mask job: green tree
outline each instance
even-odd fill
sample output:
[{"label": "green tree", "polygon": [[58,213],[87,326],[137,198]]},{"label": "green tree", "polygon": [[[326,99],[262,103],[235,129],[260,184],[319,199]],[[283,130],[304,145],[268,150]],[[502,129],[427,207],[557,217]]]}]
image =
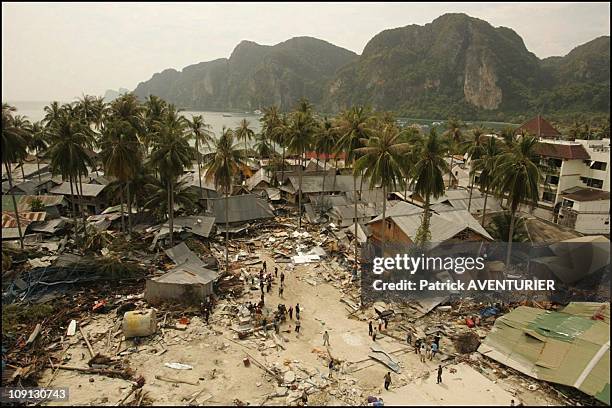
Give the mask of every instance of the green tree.
[{"label": "green tree", "polygon": [[205,123],[201,115],[197,115],[192,117],[191,121],[188,120],[188,124],[192,134],[193,139],[195,140],[195,148],[197,157],[199,186],[200,190],[200,199],[203,198],[201,167],[202,167],[202,154],[200,150],[200,146],[205,145],[208,151],[214,140],[210,125]]},{"label": "green tree", "polygon": [[359,148],[355,151],[360,156],[355,165],[354,173],[358,173],[362,172],[365,177],[369,178],[370,188],[373,188],[378,185],[383,188],[382,237],[381,235],[383,257],[385,252],[385,230],[387,199],[387,192],[391,189],[404,184],[403,176],[404,172],[404,155],[410,150],[410,144],[402,141],[401,133],[395,125],[391,124],[384,124],[381,130],[376,131],[368,140],[366,147]]},{"label": "green tree", "polygon": [[451,158],[449,169],[449,178],[448,185],[450,189],[452,179],[452,171],[454,158],[454,154],[457,152],[458,148],[462,141],[463,135],[462,130],[466,127],[464,123],[457,118],[450,118],[446,123],[447,130],[444,132],[444,136],[448,138],[448,147]]},{"label": "green tree", "polygon": [[338,140],[338,135],[337,130],[326,116],[321,125],[317,127],[318,131],[316,132],[314,144],[317,155],[317,159],[319,160],[319,155],[324,154],[324,163],[323,186],[326,186],[327,166],[330,155],[333,151]]},{"label": "green tree", "polygon": [[509,266],[511,255],[513,231],[515,226],[514,221],[516,217],[516,213],[521,203],[525,203],[536,206],[539,198],[539,189],[538,185],[542,178],[538,164],[538,159],[535,153],[535,149],[538,143],[537,138],[530,136],[521,136],[513,148],[501,154],[497,159],[492,182],[494,192],[501,197],[507,195],[510,208],[511,220],[510,224],[506,260],[506,265]]},{"label": "green tree", "polygon": [[448,149],[447,140],[441,139],[437,134],[435,128],[432,128],[428,136],[421,139],[415,147],[417,151],[418,160],[413,167],[412,178],[414,182],[414,192],[418,194],[425,199],[424,210],[421,223],[415,238],[417,245],[424,245],[431,239],[430,226],[430,201],[433,196],[434,199],[443,195],[445,191],[445,187],[443,179],[443,174],[449,168],[444,158]]},{"label": "green tree", "polygon": [[75,227],[77,227],[76,214],[74,199],[75,195],[74,192],[75,186],[80,199],[80,207],[83,218],[83,234],[86,234],[84,210],[82,190],[82,177],[88,175],[88,166],[93,168],[94,164],[86,150],[91,144],[90,133],[85,124],[81,121],[71,116],[71,111],[66,109],[60,117],[53,121],[49,131],[51,146],[48,152],[50,159],[50,166],[53,174],[60,174],[64,180],[68,180],[70,184],[71,196],[73,197],[72,204],[72,208]]},{"label": "green tree", "polygon": [[[492,237],[500,241],[507,242],[510,235],[511,215],[506,213],[494,215],[489,225],[488,229]],[[526,226],[523,218],[521,216],[515,220],[514,227],[511,242],[525,242],[529,241]]]},{"label": "green tree", "polygon": [[[27,143],[23,135],[23,130],[15,126],[12,114],[17,109],[3,102],[2,109],[2,143],[1,147],[2,155],[2,164],[4,165],[9,184],[9,189],[13,190],[13,182],[11,170],[11,164],[17,162],[27,155]],[[16,219],[21,249],[23,249],[23,235],[18,208],[14,194],[10,193]]]},{"label": "green tree", "polygon": [[44,126],[41,121],[33,122],[31,129],[31,137],[28,144],[28,148],[34,152],[36,157],[37,165],[38,176],[39,182],[41,181],[40,166],[40,158],[45,151],[48,147],[48,139],[47,130]]},{"label": "green tree", "polygon": [[318,130],[318,124],[309,111],[304,111],[300,109],[304,107],[301,104],[296,111],[291,114],[290,123],[287,136],[287,147],[289,151],[298,156],[301,163],[299,167],[298,208],[298,228],[301,229],[302,225],[302,190],[303,168],[303,158],[305,153],[312,145],[314,136]]},{"label": "green tree", "polygon": [[255,135],[254,131],[251,129],[249,121],[243,118],[238,125],[234,131],[235,136],[238,140],[242,140],[244,143],[244,148],[243,152],[245,156],[245,159],[248,158],[248,152],[247,141],[253,139]]},{"label": "green tree", "polygon": [[470,175],[474,181],[475,179],[476,173],[480,172],[478,179],[478,184],[480,188],[484,193],[484,201],[483,212],[481,220],[481,223],[484,227],[485,221],[488,196],[492,189],[492,182],[497,160],[502,151],[496,138],[492,137],[489,137],[484,144],[482,153],[478,158],[474,159],[471,168]]},{"label": "green tree", "polygon": [[[471,130],[471,137],[466,141],[462,144],[463,150],[467,155],[470,160],[477,160],[483,155],[484,151],[484,145],[485,141],[484,134],[484,129],[478,127]],[[472,197],[474,185],[474,174],[470,173],[470,188],[468,204],[468,213],[471,208]],[[451,170],[452,173],[452,167]]]},{"label": "green tree", "polygon": [[179,176],[181,176],[186,168],[191,166],[196,154],[195,149],[189,145],[190,136],[186,132],[187,125],[184,117],[180,116],[174,107],[170,105],[167,114],[159,126],[159,129],[154,141],[151,154],[149,159],[151,166],[159,172],[160,179],[167,184],[170,234],[170,245],[173,246],[174,206],[174,187]]},{"label": "green tree", "polygon": [[63,112],[62,107],[59,102],[54,101],[49,105],[44,107],[45,115],[43,121],[47,127],[51,126],[59,119]]},{"label": "green tree", "polygon": [[234,141],[234,135],[232,130],[224,128],[220,137],[214,144],[213,151],[204,157],[205,179],[214,181],[215,187],[223,192],[225,199],[225,213],[226,225],[225,248],[225,262],[226,272],[229,272],[229,250],[228,246],[229,238],[229,197],[231,193],[234,178],[240,172],[241,168],[246,166],[242,152],[237,147]]},{"label": "green tree", "polygon": [[[352,162],[352,167],[354,170],[357,157],[356,150],[363,146],[374,132],[376,125],[376,119],[369,108],[361,106],[356,106],[348,110],[343,111],[336,120],[336,128],[339,135],[338,141],[335,150],[337,152],[344,152],[345,156],[345,162]],[[354,211],[355,219],[358,219],[357,208],[357,175],[353,172],[354,206]],[[358,259],[358,243],[356,238],[354,250],[355,256],[355,266],[354,270],[357,271]],[[357,222],[355,226],[354,236],[357,237]],[[335,176],[334,178],[334,190],[335,188]]]}]

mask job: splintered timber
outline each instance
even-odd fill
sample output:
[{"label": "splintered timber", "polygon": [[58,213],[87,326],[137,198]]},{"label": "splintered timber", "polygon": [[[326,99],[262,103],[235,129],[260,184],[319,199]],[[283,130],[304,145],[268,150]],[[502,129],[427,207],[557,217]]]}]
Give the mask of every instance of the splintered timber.
[{"label": "splintered timber", "polygon": [[373,283],[374,290],[379,291],[550,291],[555,290],[555,281],[534,279],[530,280],[471,280],[467,282],[452,281],[448,280],[444,282],[439,281],[433,282],[427,280],[411,281],[404,279],[396,282],[385,282],[382,280],[375,280]]}]

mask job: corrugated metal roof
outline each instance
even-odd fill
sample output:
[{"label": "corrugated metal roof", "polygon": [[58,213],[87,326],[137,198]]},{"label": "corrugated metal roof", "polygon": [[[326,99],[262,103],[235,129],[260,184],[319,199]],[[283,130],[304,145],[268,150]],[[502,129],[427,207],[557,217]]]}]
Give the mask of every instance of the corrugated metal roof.
[{"label": "corrugated metal roof", "polygon": [[[353,179],[353,176],[349,175],[336,175],[334,185],[334,175],[326,176],[325,179],[325,186],[323,186],[323,181],[324,177],[321,175],[309,175],[305,173],[302,177],[302,192],[307,194],[309,193],[332,192],[344,192],[355,191]],[[289,176],[288,181],[296,192],[299,188],[299,176]],[[359,189],[361,182],[361,177],[357,177],[356,188]],[[364,180],[364,186],[367,186],[367,180]]]},{"label": "corrugated metal roof", "polygon": [[[82,183],[83,192],[83,196],[88,197],[96,197],[108,186],[104,185],[94,184],[90,184]],[[71,187],[69,182],[65,182],[49,191],[53,194],[67,195],[71,195]],[[77,187],[80,185],[76,183],[72,183],[73,185],[73,191],[76,196],[77,194]]]},{"label": "corrugated metal roof", "polygon": [[[46,212],[20,212],[19,216],[21,227],[24,228],[28,225],[33,222],[37,222],[44,221],[46,217]],[[17,219],[14,212],[2,212],[2,228],[17,228]]]},{"label": "corrugated metal roof", "polygon": [[[17,203],[18,211],[31,211],[31,201],[35,199],[41,201],[45,207],[49,207],[64,204],[64,199],[62,196],[44,195],[14,195],[15,199]],[[12,199],[10,195],[2,195],[2,211],[14,211]]]},{"label": "corrugated metal roof", "polygon": [[[610,337],[609,314],[610,303],[591,304],[572,303],[560,312],[555,312],[522,306],[496,320],[493,328],[477,350],[484,355],[534,378],[574,387],[610,405]],[[597,314],[602,316],[602,320],[592,318]]]},{"label": "corrugated metal roof", "polygon": [[[243,194],[245,195],[231,196],[227,198],[228,208],[228,223],[245,222],[260,219],[271,218],[275,216],[270,208],[269,202],[253,194]],[[226,203],[226,198],[217,198],[208,200],[212,208],[212,212],[215,217],[215,224],[226,223],[226,213],[225,209]]]},{"label": "corrugated metal roof", "polygon": [[[389,201],[387,205],[386,214],[387,217],[394,216],[403,216],[408,215],[419,214],[422,212],[422,208],[410,203],[402,201]],[[382,219],[382,208],[381,213],[377,217],[373,219],[370,223],[376,222]]]},{"label": "corrugated metal roof", "polygon": [[[215,222],[215,217],[198,215],[194,216],[190,216],[178,217],[174,219],[174,228],[177,229],[182,227],[199,236],[205,237],[209,237]],[[164,224],[164,226],[169,226],[169,224]]]},{"label": "corrugated metal roof", "polygon": [[256,173],[246,180],[246,186],[249,191],[258,186],[258,184],[262,183],[262,182],[268,185],[269,186],[271,181],[271,177],[267,175],[267,171],[263,169],[259,169]]}]

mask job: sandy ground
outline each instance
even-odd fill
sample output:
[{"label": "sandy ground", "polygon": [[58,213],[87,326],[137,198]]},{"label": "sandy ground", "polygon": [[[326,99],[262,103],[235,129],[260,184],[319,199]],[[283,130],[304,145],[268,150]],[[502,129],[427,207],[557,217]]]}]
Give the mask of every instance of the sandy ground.
[{"label": "sandy ground", "polygon": [[[293,269],[279,263],[279,270],[286,273],[286,288],[282,300],[278,296],[278,285],[274,285],[271,293],[266,296],[266,305],[273,308],[279,303],[290,305],[300,304],[302,324],[299,336],[294,332],[294,321],[286,321],[281,328],[281,335],[289,341],[284,343],[286,350],[278,351],[271,339],[266,342],[270,347],[261,352],[257,350],[259,339],[237,340],[217,309],[208,328],[199,318],[193,318],[186,331],[167,329],[146,339],[138,352],[127,355],[132,368],[147,379],[144,389],[148,394],[148,400],[155,405],[183,405],[197,392],[204,389],[196,401],[201,405],[231,405],[237,399],[252,405],[284,405],[287,401],[284,397],[266,400],[266,396],[275,392],[276,382],[255,365],[245,367],[242,360],[248,353],[263,364],[275,363],[284,370],[293,370],[298,377],[305,377],[305,372],[320,373],[321,378],[328,377],[327,360],[313,350],[326,354],[322,336],[326,329],[331,335],[329,351],[334,358],[355,363],[350,368],[358,370],[345,374],[335,371],[330,387],[311,397],[320,404],[342,404],[346,397],[340,391],[340,385],[354,393],[361,404],[365,404],[368,395],[382,396],[387,405],[510,405],[511,395],[509,391],[524,388],[508,379],[496,384],[465,364],[455,366],[457,373],[449,373],[450,366],[445,367],[442,385],[435,384],[435,376],[438,360],[421,363],[412,349],[395,354],[402,368],[401,374],[392,374],[393,383],[389,391],[383,390],[383,378],[388,369],[382,364],[366,359],[372,341],[368,336],[368,322],[349,318],[346,306],[340,300],[342,293],[332,285],[325,283],[314,286],[297,278],[312,270],[313,265],[298,265]],[[70,386],[70,405],[115,405],[130,389],[130,383],[124,380],[70,371],[59,370],[51,386]],[[106,331],[115,323],[116,315],[110,313],[106,315],[94,315],[90,324],[84,326],[96,351],[107,352]],[[85,367],[89,357],[86,345],[78,334],[70,340],[74,343],[68,350],[71,358],[66,364]],[[513,398],[527,403],[547,405],[553,403],[542,393],[530,392]],[[388,337],[377,339],[377,345],[390,352],[407,349],[406,345]],[[199,385],[174,384],[156,379],[155,374],[197,382]],[[171,361],[191,365],[193,370],[177,370],[163,366]],[[259,300],[259,290],[245,293],[240,301]],[[260,254],[267,262],[270,271],[276,266],[268,251]],[[48,369],[40,384],[46,384],[52,373]],[[168,349],[163,355],[156,355],[162,348],[160,342]],[[110,349],[115,350],[117,340]],[[131,347],[129,340],[123,343]]]}]

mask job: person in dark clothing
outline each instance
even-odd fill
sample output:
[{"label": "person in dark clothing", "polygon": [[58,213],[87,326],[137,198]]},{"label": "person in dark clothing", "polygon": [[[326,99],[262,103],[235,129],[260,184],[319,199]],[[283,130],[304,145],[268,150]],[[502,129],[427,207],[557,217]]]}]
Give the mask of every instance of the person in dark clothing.
[{"label": "person in dark clothing", "polygon": [[271,281],[268,281],[267,288],[266,292],[269,293],[271,289],[271,285],[272,287]]},{"label": "person in dark clothing", "polygon": [[295,332],[299,334],[300,328],[301,328],[301,324],[299,320],[297,320],[296,323]]},{"label": "person in dark clothing", "polygon": [[440,347],[440,343],[439,345],[441,338],[439,334],[438,334],[434,336],[434,342],[436,345],[438,350]]},{"label": "person in dark clothing", "polygon": [[263,271],[266,272],[267,272],[267,264],[265,260],[263,263]]},{"label": "person in dark clothing", "polygon": [[281,284],[284,283],[285,277],[284,271],[283,273],[282,271],[280,276]]},{"label": "person in dark clothing", "polygon": [[334,366],[333,359],[330,359],[328,366],[329,370],[329,378],[332,378],[332,371]]},{"label": "person in dark clothing", "polygon": [[279,297],[281,297],[282,299],[283,295],[283,291],[284,289],[282,285],[279,288]]},{"label": "person in dark clothing", "polygon": [[391,383],[391,377],[390,372],[387,372],[387,373],[384,378],[384,386],[385,390],[389,390],[389,387]]},{"label": "person in dark clothing", "polygon": [[387,330],[388,324],[388,320],[386,317],[384,320],[384,326],[385,330]]},{"label": "person in dark clothing", "polygon": [[438,366],[437,375],[437,384],[442,383],[442,369],[441,365]]},{"label": "person in dark clothing", "polygon": [[293,312],[293,306],[290,306],[288,310],[289,318],[291,320],[292,320]]},{"label": "person in dark clothing", "polygon": [[372,336],[373,332],[373,325],[371,319],[369,322],[369,336]]},{"label": "person in dark clothing", "polygon": [[296,315],[296,319],[299,320],[300,318],[300,308],[299,303],[297,303],[295,309]]},{"label": "person in dark clothing", "polygon": [[275,273],[275,277],[278,277],[278,267],[275,266],[274,273]]}]

